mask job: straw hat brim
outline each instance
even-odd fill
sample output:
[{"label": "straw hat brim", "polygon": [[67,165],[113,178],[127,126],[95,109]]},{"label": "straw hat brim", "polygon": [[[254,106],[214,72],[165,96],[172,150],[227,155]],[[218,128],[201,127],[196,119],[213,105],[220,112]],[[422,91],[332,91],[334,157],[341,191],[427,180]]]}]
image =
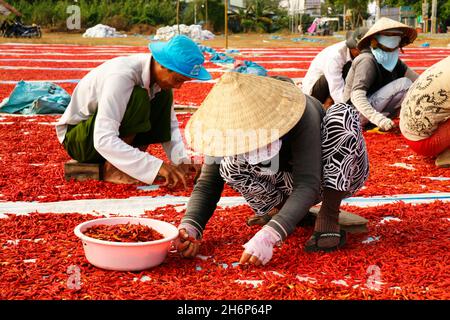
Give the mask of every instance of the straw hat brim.
[{"label": "straw hat brim", "polygon": [[187,123],[185,130],[185,134],[188,145],[195,151],[208,156],[217,157],[232,156],[253,151],[268,145],[283,136],[295,126],[303,115],[305,109],[306,99],[301,90],[293,84],[271,78],[248,74],[243,74],[235,72],[226,72],[212,89],[199,108]]},{"label": "straw hat brim", "polygon": [[407,25],[388,18],[383,17],[376,22],[368,31],[363,38],[359,41],[357,46],[359,50],[369,46],[372,36],[381,32],[384,31],[395,29],[399,30],[403,32],[401,47],[405,46],[411,43],[416,39],[417,35],[417,31],[413,28]]}]

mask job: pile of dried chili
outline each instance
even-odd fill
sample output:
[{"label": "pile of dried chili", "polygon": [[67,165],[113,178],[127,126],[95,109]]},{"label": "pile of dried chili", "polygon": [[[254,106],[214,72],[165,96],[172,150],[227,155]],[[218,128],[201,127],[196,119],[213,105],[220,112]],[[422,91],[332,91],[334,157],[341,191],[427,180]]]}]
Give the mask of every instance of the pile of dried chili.
[{"label": "pile of dried chili", "polygon": [[163,239],[164,237],[160,233],[153,229],[147,226],[139,224],[133,224],[130,223],[126,224],[104,225],[96,225],[89,228],[83,232],[86,236],[100,240],[115,242],[145,242]]}]

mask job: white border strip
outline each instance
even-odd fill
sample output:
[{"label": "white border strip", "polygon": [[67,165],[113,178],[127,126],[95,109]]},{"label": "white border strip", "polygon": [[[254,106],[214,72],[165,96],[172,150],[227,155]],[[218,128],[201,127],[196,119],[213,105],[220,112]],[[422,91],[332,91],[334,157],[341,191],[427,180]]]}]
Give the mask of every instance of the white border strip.
[{"label": "white border strip", "polygon": [[[0,202],[0,216],[7,213],[11,214],[22,215],[34,212],[45,213],[69,213],[73,212],[85,214],[90,214],[139,216],[150,210],[154,210],[159,207],[163,207],[167,205],[174,205],[180,209],[184,209],[190,197],[174,196],[167,195],[162,197],[133,197],[125,199],[105,199],[75,200],[43,203],[35,202]],[[354,197],[343,200],[343,204],[360,207],[371,207],[395,203],[400,201],[413,204],[421,204],[433,202],[439,200],[445,202],[450,202],[450,193],[428,193],[426,194],[404,194],[382,197],[383,196],[367,197]],[[218,204],[220,207],[231,207],[246,204],[244,197],[222,197]]]}]

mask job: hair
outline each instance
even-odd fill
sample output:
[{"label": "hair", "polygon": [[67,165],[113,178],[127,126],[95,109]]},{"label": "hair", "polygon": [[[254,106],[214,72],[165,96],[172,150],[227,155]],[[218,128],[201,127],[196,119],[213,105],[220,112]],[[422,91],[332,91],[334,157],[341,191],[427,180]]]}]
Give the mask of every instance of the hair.
[{"label": "hair", "polygon": [[294,81],[290,78],[286,76],[278,75],[274,75],[276,76],[270,76],[270,78],[271,78],[282,81],[290,83],[295,85]]},{"label": "hair", "polygon": [[366,27],[358,27],[360,28],[356,28],[354,32],[350,31],[347,32],[346,37],[346,44],[349,49],[357,49],[357,45],[358,43],[364,36],[368,31],[369,29]]}]

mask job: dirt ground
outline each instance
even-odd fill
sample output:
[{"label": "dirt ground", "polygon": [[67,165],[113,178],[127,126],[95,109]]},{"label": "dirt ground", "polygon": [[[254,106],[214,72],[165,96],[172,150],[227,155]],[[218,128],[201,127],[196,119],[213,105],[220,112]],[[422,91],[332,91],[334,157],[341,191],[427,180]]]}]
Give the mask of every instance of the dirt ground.
[{"label": "dirt ground", "polygon": [[[297,34],[241,34],[229,35],[228,40],[228,48],[235,48],[250,47],[254,48],[269,47],[324,47],[343,40],[345,32],[339,32],[332,36],[316,37]],[[130,35],[126,38],[83,38],[81,33],[52,33],[44,31],[42,39],[4,38],[0,38],[0,43],[18,42],[23,43],[58,44],[91,45],[125,45],[142,46],[147,45],[150,39],[148,36],[141,36]],[[427,34],[420,34],[416,40],[411,46],[420,46],[424,43],[428,42],[431,47],[450,47],[450,33],[446,34],[439,34],[435,35]],[[215,39],[201,42],[202,44],[213,47],[225,47],[226,42],[224,35],[217,35]],[[306,40],[296,42],[291,39],[306,37]],[[274,35],[282,39],[273,39]]]}]

